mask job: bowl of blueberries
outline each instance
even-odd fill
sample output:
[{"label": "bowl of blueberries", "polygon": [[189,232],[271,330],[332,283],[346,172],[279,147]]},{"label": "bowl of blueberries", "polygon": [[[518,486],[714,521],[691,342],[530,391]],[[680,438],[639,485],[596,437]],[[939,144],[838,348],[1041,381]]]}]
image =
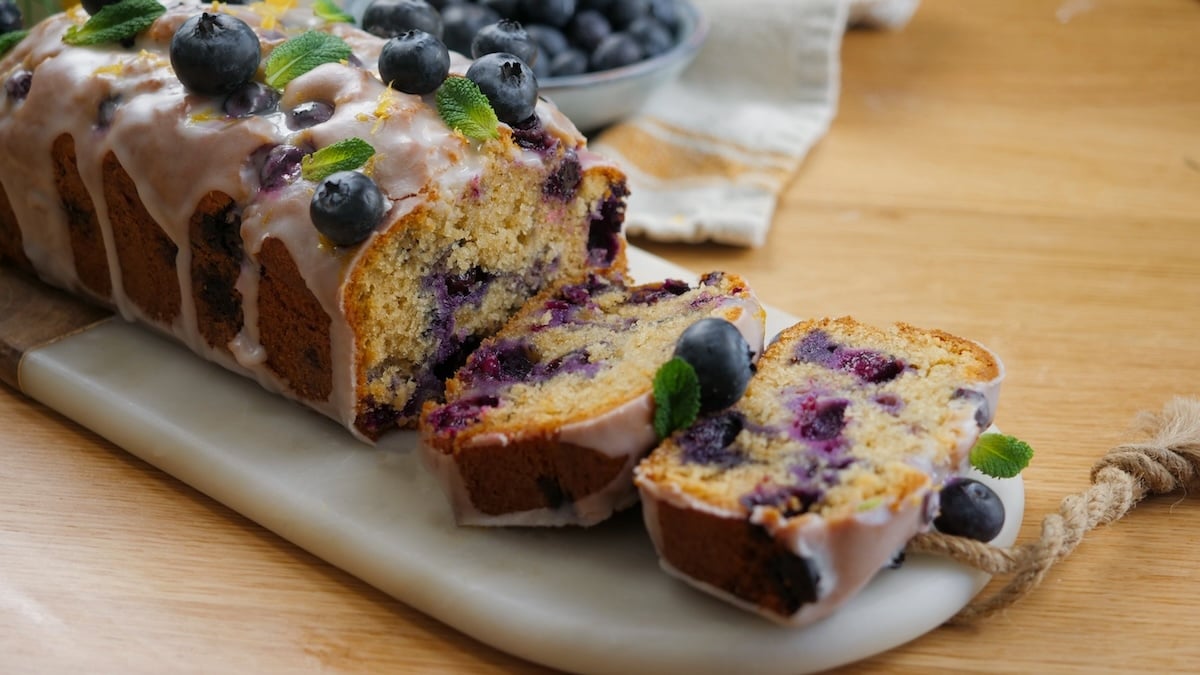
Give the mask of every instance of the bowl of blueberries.
[{"label": "bowl of blueberries", "polygon": [[417,29],[436,35],[449,49],[474,58],[496,51],[511,53],[524,60],[536,76],[539,94],[555,103],[583,132],[595,132],[636,112],[660,86],[676,79],[696,56],[708,32],[708,23],[691,0],[345,0],[345,8],[363,29],[382,37],[393,37],[407,30]]}]

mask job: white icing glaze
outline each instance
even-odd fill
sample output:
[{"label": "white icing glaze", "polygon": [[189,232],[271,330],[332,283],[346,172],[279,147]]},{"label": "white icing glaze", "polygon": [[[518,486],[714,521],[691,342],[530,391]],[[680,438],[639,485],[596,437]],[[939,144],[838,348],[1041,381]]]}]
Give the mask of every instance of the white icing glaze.
[{"label": "white icing glaze", "polygon": [[[314,99],[336,104],[331,120],[306,130],[291,130],[282,112],[232,120],[222,114],[220,100],[189,94],[171,71],[167,52],[170,39],[184,19],[216,5],[187,0],[168,3],[168,12],[137,38],[134,50],[117,46],[67,47],[61,39],[68,28],[88,19],[80,7],[44,20],[0,62],[0,78],[5,81],[20,69],[34,71],[33,86],[23,102],[0,96],[0,180],[21,226],[23,250],[45,282],[85,293],[74,267],[67,224],[54,181],[51,146],[64,132],[74,138],[80,176],[95,207],[106,250],[112,288],[111,302],[125,319],[143,321],[173,336],[201,355],[254,379],[267,388],[298,399],[289,386],[266,367],[258,327],[258,251],[267,237],[282,240],[310,290],[329,317],[334,386],[328,401],[301,401],[354,430],[357,360],[355,335],[343,312],[345,272],[356,264],[373,240],[347,251],[335,251],[322,244],[307,214],[314,183],[301,179],[275,191],[259,191],[257,171],[249,159],[256,149],[283,143],[318,148],[348,137],[362,137],[376,149],[372,176],[392,205],[380,232],[401,225],[400,220],[430,194],[456,194],[484,171],[485,151],[452,132],[439,118],[430,99],[392,91],[379,81],[374,67],[383,41],[342,23],[328,29],[348,41],[363,66],[327,63],[293,80],[284,90],[280,109]],[[103,189],[102,159],[112,151],[137,186],[141,203],[178,249],[176,268],[180,289],[180,315],[171,325],[155,324],[126,296]],[[241,208],[245,257],[236,287],[242,295],[244,326],[229,346],[232,356],[207,345],[197,329],[190,270],[189,220],[200,199],[213,190],[228,194]],[[541,100],[536,111],[547,133],[581,146],[584,141],[572,124],[550,104]],[[322,23],[303,6],[283,13],[275,30],[293,34]],[[220,5],[219,11],[234,14],[256,28],[264,24],[265,6]],[[100,102],[116,97],[119,103],[108,127],[98,128]],[[515,162],[542,162],[536,153],[509,145],[507,151]],[[264,54],[286,37],[278,31],[262,38]],[[452,71],[462,73],[470,62],[455,54]]]}]

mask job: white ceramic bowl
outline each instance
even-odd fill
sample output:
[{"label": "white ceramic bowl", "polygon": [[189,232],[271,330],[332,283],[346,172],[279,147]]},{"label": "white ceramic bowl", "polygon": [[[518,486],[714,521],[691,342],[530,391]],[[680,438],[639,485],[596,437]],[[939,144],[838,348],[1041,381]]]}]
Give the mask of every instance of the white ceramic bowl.
[{"label": "white ceramic bowl", "polygon": [[709,25],[706,18],[690,0],[677,0],[679,11],[678,41],[670,50],[660,55],[625,67],[575,76],[539,78],[540,95],[551,100],[585,133],[596,131],[635,113],[658,87],[676,79],[695,57],[708,34]]}]

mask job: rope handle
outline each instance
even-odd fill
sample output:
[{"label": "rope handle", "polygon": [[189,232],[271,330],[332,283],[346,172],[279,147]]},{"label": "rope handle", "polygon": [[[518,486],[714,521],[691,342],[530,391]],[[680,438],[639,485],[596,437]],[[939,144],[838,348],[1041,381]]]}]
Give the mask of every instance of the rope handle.
[{"label": "rope handle", "polygon": [[1200,474],[1200,400],[1177,397],[1168,402],[1159,414],[1144,412],[1137,417],[1137,428],[1150,439],[1143,443],[1124,444],[1112,449],[1092,466],[1091,485],[1084,493],[1064,497],[1057,512],[1045,516],[1038,540],[1004,549],[970,539],[933,532],[916,535],[905,548],[908,553],[932,553],[948,557],[993,575],[1012,575],[1007,584],[989,596],[976,598],[949,620],[953,624],[965,624],[991,616],[1011,606],[1037,587],[1052,566],[1069,555],[1092,528],[1118,520],[1146,496],[1169,493],[1193,483]]}]

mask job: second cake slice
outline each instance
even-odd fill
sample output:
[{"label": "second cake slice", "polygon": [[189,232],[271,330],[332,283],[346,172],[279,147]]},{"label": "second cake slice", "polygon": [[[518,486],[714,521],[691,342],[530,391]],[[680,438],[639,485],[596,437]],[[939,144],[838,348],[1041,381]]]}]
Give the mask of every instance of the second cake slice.
[{"label": "second cake slice", "polygon": [[677,279],[634,287],[595,275],[583,283],[559,287],[530,301],[498,335],[484,343],[447,385],[446,404],[427,405],[421,419],[421,452],[449,497],[458,523],[473,525],[593,525],[636,502],[632,468],[658,441],[652,423],[653,409],[652,384],[657,369],[670,358],[681,333],[698,320],[711,316],[729,320],[742,333],[756,358],[762,349],[765,313],[746,283],[739,276],[715,272],[704,276],[695,288]]}]

